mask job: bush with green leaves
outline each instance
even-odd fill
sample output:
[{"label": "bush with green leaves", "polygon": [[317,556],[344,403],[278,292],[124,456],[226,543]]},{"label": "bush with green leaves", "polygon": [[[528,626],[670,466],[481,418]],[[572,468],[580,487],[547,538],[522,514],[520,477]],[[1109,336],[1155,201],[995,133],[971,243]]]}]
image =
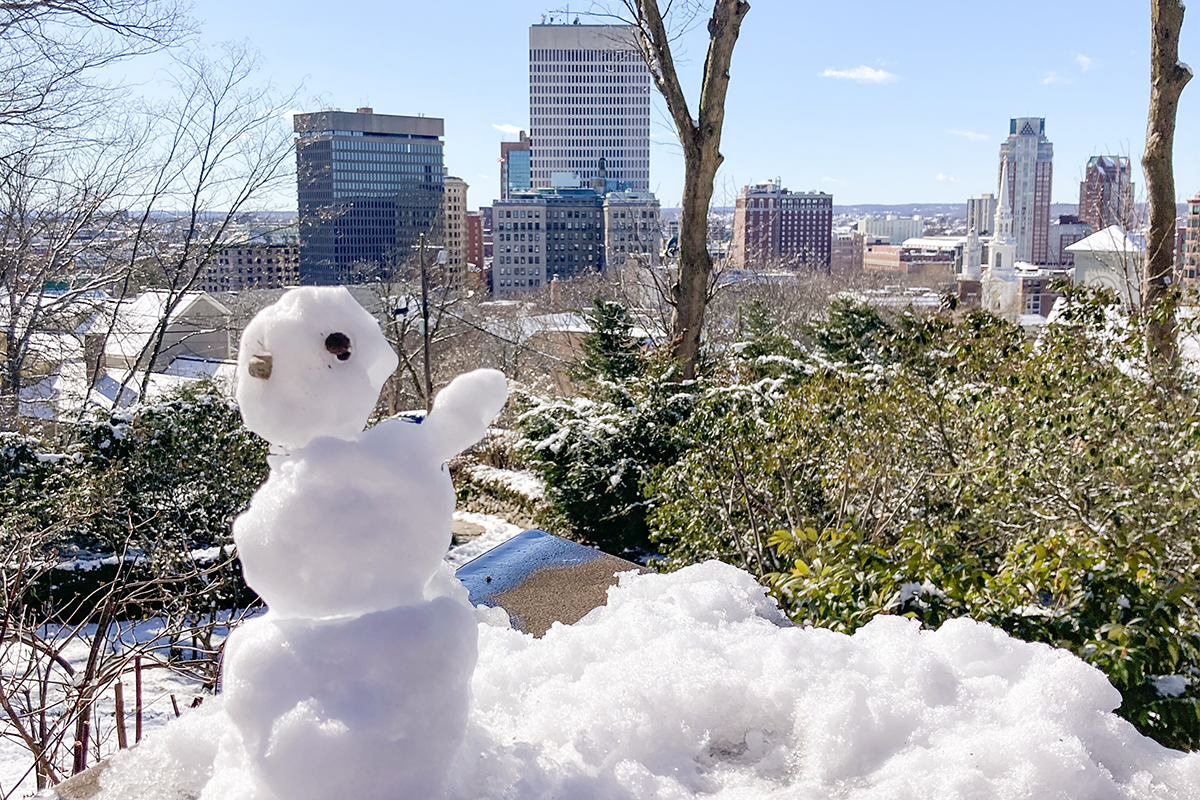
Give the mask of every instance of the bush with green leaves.
[{"label": "bush with green leaves", "polygon": [[[1196,610],[1200,517],[1200,406],[1192,379],[1183,373],[1162,381],[1144,362],[1139,329],[1119,322],[1099,298],[1076,294],[1056,322],[1034,337],[985,313],[885,319],[867,307],[835,306],[826,324],[809,331],[805,357],[758,355],[754,364],[732,363],[729,380],[705,390],[684,429],[692,445],[649,484],[651,533],[672,567],[712,557],[734,562],[761,576],[796,621],[850,632],[879,614],[907,614],[931,626],[963,614],[993,623],[1024,639],[1064,646],[1104,670],[1125,699],[1119,712],[1158,740],[1179,747],[1200,747],[1200,617]],[[768,364],[774,372],[767,377],[752,367]]]},{"label": "bush with green leaves", "polygon": [[[8,434],[0,443],[0,542],[5,582],[21,563],[54,564],[78,558],[95,568],[38,570],[40,577],[26,588],[23,600],[33,609],[77,622],[95,611],[89,599],[118,573],[149,586],[173,584],[172,591],[139,591],[130,601],[130,613],[204,613],[249,601],[237,562],[230,557],[231,525],[266,476],[266,443],[243,426],[235,403],[210,386],[200,385],[157,403],[118,410],[65,430],[65,440],[51,442]],[[128,569],[116,566],[113,557],[133,565]]]}]

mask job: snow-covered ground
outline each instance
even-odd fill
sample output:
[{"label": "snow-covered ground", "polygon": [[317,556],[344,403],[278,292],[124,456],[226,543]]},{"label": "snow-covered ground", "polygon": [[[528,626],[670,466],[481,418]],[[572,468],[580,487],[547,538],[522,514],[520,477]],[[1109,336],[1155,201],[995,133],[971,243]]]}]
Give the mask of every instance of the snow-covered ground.
[{"label": "snow-covered ground", "polygon": [[[989,626],[957,619],[932,632],[905,618],[881,617],[851,636],[818,629],[788,627],[752,575],[711,561],[670,575],[626,573],[607,603],[571,627],[556,625],[541,640],[498,625],[498,615],[481,614],[479,652],[466,739],[454,758],[448,794],[452,800],[582,798],[594,800],[649,798],[904,800],[908,798],[1078,798],[1188,800],[1200,796],[1200,754],[1180,754],[1148,740],[1111,712],[1121,698],[1101,673],[1063,650],[1020,642]],[[197,794],[206,781],[220,740],[236,733],[219,700],[208,702],[121,758],[105,780],[107,799],[134,800]]]}]

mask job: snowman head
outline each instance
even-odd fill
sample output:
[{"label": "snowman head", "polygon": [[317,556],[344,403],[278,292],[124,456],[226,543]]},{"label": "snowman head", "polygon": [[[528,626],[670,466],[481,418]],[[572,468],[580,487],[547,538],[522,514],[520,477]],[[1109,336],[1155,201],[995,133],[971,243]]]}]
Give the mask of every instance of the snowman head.
[{"label": "snowman head", "polygon": [[358,304],[344,287],[302,287],[289,290],[279,301],[259,312],[243,332],[238,358],[237,397],[246,426],[275,445],[295,450],[322,436],[351,439],[363,430],[383,385],[398,365],[398,358],[380,330],[378,323]]}]

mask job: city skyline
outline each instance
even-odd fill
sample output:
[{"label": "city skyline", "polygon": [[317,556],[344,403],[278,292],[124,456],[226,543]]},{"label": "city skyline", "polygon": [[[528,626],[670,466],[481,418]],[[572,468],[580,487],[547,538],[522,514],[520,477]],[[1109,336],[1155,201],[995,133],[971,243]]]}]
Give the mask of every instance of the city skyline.
[{"label": "city skyline", "polygon": [[[715,204],[730,206],[742,185],[778,178],[795,190],[832,192],[838,205],[873,203],[958,203],[996,190],[996,153],[1013,117],[1041,117],[1056,148],[1052,202],[1075,203],[1089,157],[1122,154],[1134,161],[1134,184],[1144,186],[1140,168],[1149,91],[1149,10],[1140,4],[1067,2],[1049,5],[1018,0],[1005,10],[1008,18],[1037,20],[1000,48],[994,46],[1012,26],[997,25],[992,8],[931,1],[903,9],[885,2],[860,2],[825,8],[759,0],[748,15],[734,57]],[[198,0],[194,7],[206,42],[247,38],[262,52],[262,76],[285,88],[305,82],[296,111],[373,106],[380,113],[445,118],[446,166],[470,184],[469,209],[499,197],[499,142],[530,128],[528,30],[556,7],[524,0],[499,5],[475,3],[372,8],[373,25],[359,26],[361,0],[347,0],[342,14],[322,18],[322,25],[279,24],[279,15],[317,19],[315,2],[235,4],[230,0]],[[650,188],[668,209],[678,204],[682,183],[682,159],[660,97],[652,95]],[[1200,189],[1200,86],[1191,86],[1182,93],[1176,138],[1176,196],[1180,202]],[[693,106],[707,39],[702,23],[677,40],[676,55]],[[1200,64],[1200,18],[1185,21],[1180,48],[1182,61]],[[154,92],[155,66],[151,61],[126,65],[130,80]],[[422,79],[395,80],[416,71]],[[581,23],[608,21],[581,15]]]}]

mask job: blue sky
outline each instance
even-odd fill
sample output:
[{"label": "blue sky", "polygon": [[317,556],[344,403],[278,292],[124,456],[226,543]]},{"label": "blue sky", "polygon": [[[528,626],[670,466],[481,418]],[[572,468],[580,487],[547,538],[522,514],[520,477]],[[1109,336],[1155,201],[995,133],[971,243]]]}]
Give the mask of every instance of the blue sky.
[{"label": "blue sky", "polygon": [[[837,204],[961,201],[996,188],[998,147],[1013,116],[1043,116],[1055,150],[1054,201],[1076,203],[1084,164],[1092,154],[1119,154],[1141,159],[1149,92],[1149,3],[1144,0],[1010,0],[1002,4],[965,0],[800,2],[796,0],[752,0],[733,59],[722,150],[727,160],[718,177],[717,203],[729,202],[743,184],[778,176],[789,189],[832,191]],[[528,26],[565,5],[541,0],[430,2],[371,0],[194,0],[204,43],[248,39],[262,54],[262,76],[287,89],[301,85],[299,110],[370,105],[378,112],[444,117],[447,167],[470,184],[469,206],[488,204],[497,195],[499,143],[509,130],[528,126]],[[1175,147],[1176,188],[1179,199],[1200,192],[1200,83],[1199,77],[1182,94]],[[677,204],[682,187],[682,160],[657,95],[652,117],[651,185],[665,205]],[[702,25],[676,44],[693,105],[707,45]],[[1186,16],[1180,58],[1200,70],[1200,7]],[[570,3],[573,12],[593,7],[587,0]]]}]

